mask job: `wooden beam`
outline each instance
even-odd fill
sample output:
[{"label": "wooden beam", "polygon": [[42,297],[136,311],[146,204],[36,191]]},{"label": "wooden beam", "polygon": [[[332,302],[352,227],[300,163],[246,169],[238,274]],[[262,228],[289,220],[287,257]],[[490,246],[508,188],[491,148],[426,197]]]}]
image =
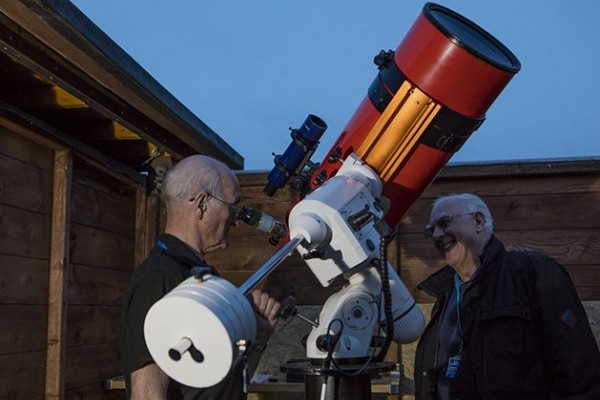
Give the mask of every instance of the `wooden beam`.
[{"label": "wooden beam", "polygon": [[96,141],[90,144],[96,149],[104,153],[110,154],[114,158],[118,160],[126,160],[131,157],[135,157],[150,158],[156,151],[156,147],[152,143],[141,140],[104,140],[100,141]]},{"label": "wooden beam", "polygon": [[53,186],[53,200],[49,284],[48,317],[47,352],[45,394],[45,399],[64,399],[64,378],[67,300],[67,290],[69,259],[69,210],[70,190],[72,178],[72,158],[70,150],[56,150],[55,154]]},{"label": "wooden beam", "polygon": [[58,124],[59,128],[83,141],[89,142],[89,141],[112,140],[141,140],[142,138],[138,135],[118,122],[107,120],[94,120],[92,124],[86,120],[81,121],[65,121]]},{"label": "wooden beam", "polygon": [[154,245],[159,235],[164,229],[164,222],[165,215],[164,210],[161,206],[161,202],[159,197],[152,194],[148,196],[147,202],[146,225],[146,235],[147,251],[146,255],[148,254]]},{"label": "wooden beam", "polygon": [[28,113],[3,101],[0,101],[0,126],[4,126],[8,129],[20,134],[22,134],[33,140],[45,145],[53,149],[64,148],[64,147],[76,150],[79,156],[88,163],[95,166],[122,181],[128,183],[134,182],[146,186],[146,178],[133,169],[105,155],[89,145],[82,142],[68,135],[43,121]]},{"label": "wooden beam", "polygon": [[7,91],[3,94],[3,98],[14,105],[28,109],[79,109],[88,107],[84,102],[65,90],[57,86],[37,86],[35,87],[29,87],[15,88]]},{"label": "wooden beam", "polygon": [[147,139],[152,139],[160,147],[179,158],[198,153],[213,154],[235,169],[243,169],[243,157],[176,99],[73,5],[63,0],[24,0],[15,2],[0,2],[0,50],[41,76],[56,83],[89,102],[90,106],[109,118],[122,122],[131,129]]},{"label": "wooden beam", "polygon": [[161,229],[161,214],[160,199],[156,195],[147,194],[145,188],[138,188],[136,191],[135,231],[134,258],[134,267],[140,264],[150,252]]},{"label": "wooden beam", "polygon": [[135,239],[134,248],[134,262],[135,266],[139,265],[141,261],[143,261],[147,254],[146,221],[146,203],[147,197],[145,188],[138,188],[136,191],[135,225],[134,241]]},{"label": "wooden beam", "polygon": [[531,175],[536,176],[550,175],[554,177],[558,175],[570,175],[595,174],[600,172],[600,158],[596,157],[588,157],[584,158],[540,159],[485,162],[475,162],[451,163],[445,166],[441,171],[435,182],[450,180],[459,181],[464,179],[467,180],[475,178],[522,177]]},{"label": "wooden beam", "polygon": [[111,129],[108,131],[112,134],[112,138],[122,140],[131,140],[140,139],[140,136],[136,134],[122,125],[118,123],[113,121],[111,124]]}]

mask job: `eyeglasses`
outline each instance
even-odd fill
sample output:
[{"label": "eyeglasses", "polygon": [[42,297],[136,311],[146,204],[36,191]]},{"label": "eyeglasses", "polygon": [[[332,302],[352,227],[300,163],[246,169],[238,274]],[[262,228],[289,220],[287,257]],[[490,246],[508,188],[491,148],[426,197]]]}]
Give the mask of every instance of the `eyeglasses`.
[{"label": "eyeglasses", "polygon": [[228,207],[229,209],[230,214],[234,220],[236,220],[240,219],[241,212],[236,206],[234,203],[230,203],[223,200],[216,196],[211,193],[207,193],[210,195],[210,198],[215,200]]},{"label": "eyeglasses", "polygon": [[452,223],[456,219],[462,217],[476,214],[476,212],[469,212],[471,213],[454,214],[443,216],[439,218],[432,224],[426,225],[424,233],[426,238],[430,238],[432,237],[436,227],[440,229],[445,231]]},{"label": "eyeglasses", "polygon": [[[233,203],[228,202],[220,198],[209,192],[205,192],[209,195],[209,200],[213,199],[229,208],[229,212],[234,221],[240,220],[241,216],[241,210],[237,208],[235,204]],[[191,202],[195,201],[196,197],[194,197],[188,200]]]}]

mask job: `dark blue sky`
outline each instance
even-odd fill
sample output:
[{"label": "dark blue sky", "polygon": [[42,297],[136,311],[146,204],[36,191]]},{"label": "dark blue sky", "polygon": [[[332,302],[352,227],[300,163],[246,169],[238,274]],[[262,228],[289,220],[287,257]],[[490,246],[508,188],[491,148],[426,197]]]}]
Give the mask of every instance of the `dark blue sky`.
[{"label": "dark blue sky", "polygon": [[[317,114],[330,125],[312,161],[321,161],[364,97],[377,72],[372,60],[379,49],[396,49],[421,11],[424,1],[286,0],[176,0],[155,2],[138,0],[73,0],[75,4],[168,90],[239,152],[245,159],[245,169],[264,170],[272,168],[272,153],[282,153],[290,142],[288,127],[298,127],[309,113]],[[515,1],[448,0],[440,3],[462,14],[487,30],[514,52],[522,63],[522,68],[489,110],[486,121],[453,158],[451,162],[577,157],[600,157],[600,111],[598,97],[600,90],[600,0]]]}]

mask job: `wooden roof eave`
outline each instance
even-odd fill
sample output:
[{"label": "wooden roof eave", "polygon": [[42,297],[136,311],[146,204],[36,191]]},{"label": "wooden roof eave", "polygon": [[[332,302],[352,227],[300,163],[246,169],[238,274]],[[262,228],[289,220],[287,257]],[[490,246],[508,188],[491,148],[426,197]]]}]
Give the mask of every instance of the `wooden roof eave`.
[{"label": "wooden roof eave", "polygon": [[[144,188],[148,187],[147,177],[135,170],[99,152],[92,147],[79,141],[13,106],[0,100],[0,126],[4,126],[16,132],[28,137],[35,133],[41,137],[51,139],[50,143],[43,143],[56,150],[67,148],[72,148],[76,149],[80,158],[90,164],[104,167],[113,177],[126,183],[134,182]],[[32,140],[37,140],[34,136]]]},{"label": "wooden roof eave", "polygon": [[85,99],[101,112],[162,149],[179,158],[195,153],[209,154],[221,160],[234,169],[243,169],[243,158],[230,146],[155,80],[123,50],[72,4],[66,0],[22,0],[20,1],[0,2],[0,12],[10,19],[18,28],[19,33],[5,31],[0,39],[4,47],[13,45],[15,40],[31,37],[43,44],[47,51],[39,51],[39,47],[32,43],[26,47],[13,48],[13,52],[32,51],[36,54],[19,54],[24,59],[32,60],[37,66],[36,72],[48,79],[61,82],[79,98]]},{"label": "wooden roof eave", "polygon": [[552,174],[557,175],[582,174],[597,174],[600,170],[600,158],[596,157],[574,158],[564,158],[532,159],[477,162],[451,162],[444,167],[440,172],[437,179],[464,179],[504,177],[511,176],[520,177]]}]

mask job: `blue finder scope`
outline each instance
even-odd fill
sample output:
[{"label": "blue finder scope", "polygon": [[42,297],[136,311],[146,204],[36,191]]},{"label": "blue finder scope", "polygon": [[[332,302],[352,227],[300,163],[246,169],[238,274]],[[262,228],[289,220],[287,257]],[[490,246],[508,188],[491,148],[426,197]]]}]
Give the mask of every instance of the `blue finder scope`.
[{"label": "blue finder scope", "polygon": [[275,166],[268,176],[268,182],[264,189],[264,193],[272,197],[277,190],[286,184],[290,177],[300,173],[318,146],[319,140],[322,135],[327,128],[327,124],[322,119],[315,115],[309,114],[302,125],[299,129],[291,129],[292,142],[285,151],[283,155],[277,155],[274,160]]}]

